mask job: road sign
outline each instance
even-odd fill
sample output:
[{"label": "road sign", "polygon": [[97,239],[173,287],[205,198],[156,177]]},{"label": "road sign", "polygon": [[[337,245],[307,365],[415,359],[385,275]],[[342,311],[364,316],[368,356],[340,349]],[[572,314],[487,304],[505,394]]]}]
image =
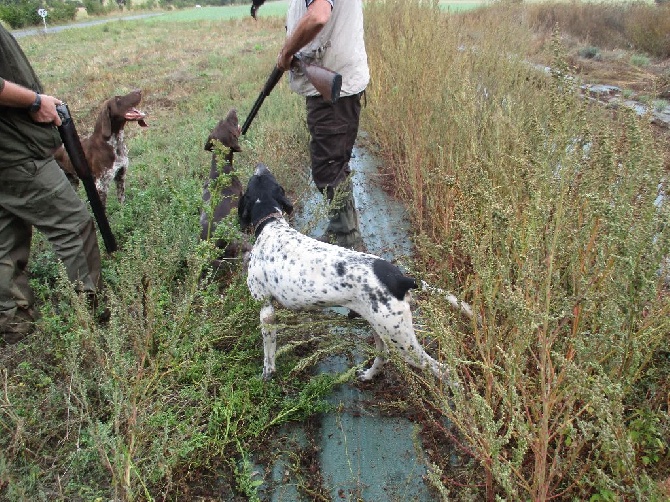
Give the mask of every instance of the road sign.
[{"label": "road sign", "polygon": [[44,30],[46,33],[47,29],[46,22],[46,18],[48,14],[48,12],[47,10],[43,8],[39,8],[37,11],[38,15],[43,19],[44,26]]}]

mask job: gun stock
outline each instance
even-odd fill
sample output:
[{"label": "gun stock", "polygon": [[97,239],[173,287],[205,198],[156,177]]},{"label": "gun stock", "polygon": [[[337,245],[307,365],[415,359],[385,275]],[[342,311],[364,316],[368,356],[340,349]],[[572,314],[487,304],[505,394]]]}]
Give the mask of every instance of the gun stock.
[{"label": "gun stock", "polygon": [[[339,74],[321,66],[307,63],[298,55],[294,55],[291,65],[293,70],[303,73],[321,96],[327,101],[334,104],[339,98],[341,90],[342,76]],[[281,78],[284,72],[275,66],[246,119],[241,129],[241,134],[245,135],[265,99],[269,95]]]},{"label": "gun stock", "polygon": [[97,223],[106,248],[107,252],[111,253],[117,250],[117,244],[108,222],[104,208],[96,188],[94,179],[87,161],[77,132],[69,111],[68,106],[64,103],[56,107],[62,123],[58,128],[60,135],[71,162],[86,191],[87,197],[90,203],[92,212]]},{"label": "gun stock", "polygon": [[292,68],[297,70],[305,75],[309,81],[326,102],[334,103],[339,99],[341,90],[342,76],[339,74],[319,65],[306,63],[301,56],[295,55],[292,61]]}]

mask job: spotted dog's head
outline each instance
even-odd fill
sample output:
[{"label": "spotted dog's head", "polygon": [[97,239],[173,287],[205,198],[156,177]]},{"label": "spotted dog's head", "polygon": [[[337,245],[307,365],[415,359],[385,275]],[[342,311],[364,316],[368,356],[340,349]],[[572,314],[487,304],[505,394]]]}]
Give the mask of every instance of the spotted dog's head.
[{"label": "spotted dog's head", "polygon": [[286,196],[283,188],[277,181],[265,164],[259,163],[256,168],[254,174],[249,180],[246,190],[239,201],[238,208],[238,213],[241,225],[244,228],[257,225],[263,218],[274,213],[281,212],[291,214],[293,210],[293,206]]}]

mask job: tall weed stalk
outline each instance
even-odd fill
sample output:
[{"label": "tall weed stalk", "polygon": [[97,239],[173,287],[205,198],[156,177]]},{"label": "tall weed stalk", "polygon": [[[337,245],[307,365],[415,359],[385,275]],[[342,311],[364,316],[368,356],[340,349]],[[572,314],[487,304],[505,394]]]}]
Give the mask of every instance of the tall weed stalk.
[{"label": "tall weed stalk", "polygon": [[[498,9],[498,17],[441,15],[434,2],[370,1],[366,11],[373,80],[365,123],[395,181],[393,188],[406,199],[418,227],[419,252],[429,280],[453,288],[473,302],[483,322],[455,328],[441,304],[426,300],[430,331],[439,340],[444,359],[456,370],[461,384],[450,395],[447,389],[430,387],[422,405],[437,417],[446,416],[455,426],[449,433],[482,467],[481,483],[466,482],[475,497],[542,500],[615,496],[642,499],[655,496],[655,485],[637,456],[627,425],[628,407],[645,367],[668,342],[670,303],[657,273],[668,250],[668,204],[654,205],[664,175],[661,154],[657,151],[648,122],[623,110],[614,113],[590,106],[578,97],[577,82],[570,76],[556,32],[552,72],[546,76],[521,60],[531,36],[515,10]],[[462,495],[462,480],[451,478],[440,465],[441,481],[454,497]]]}]

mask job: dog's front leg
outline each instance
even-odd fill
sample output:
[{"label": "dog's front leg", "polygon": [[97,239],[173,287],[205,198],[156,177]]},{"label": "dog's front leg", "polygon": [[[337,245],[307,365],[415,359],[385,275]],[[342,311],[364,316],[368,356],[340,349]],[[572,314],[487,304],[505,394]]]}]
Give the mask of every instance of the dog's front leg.
[{"label": "dog's front leg", "polygon": [[264,360],[263,379],[268,380],[272,377],[275,371],[276,341],[275,310],[271,303],[269,302],[263,306],[260,312],[261,331],[263,338]]}]

